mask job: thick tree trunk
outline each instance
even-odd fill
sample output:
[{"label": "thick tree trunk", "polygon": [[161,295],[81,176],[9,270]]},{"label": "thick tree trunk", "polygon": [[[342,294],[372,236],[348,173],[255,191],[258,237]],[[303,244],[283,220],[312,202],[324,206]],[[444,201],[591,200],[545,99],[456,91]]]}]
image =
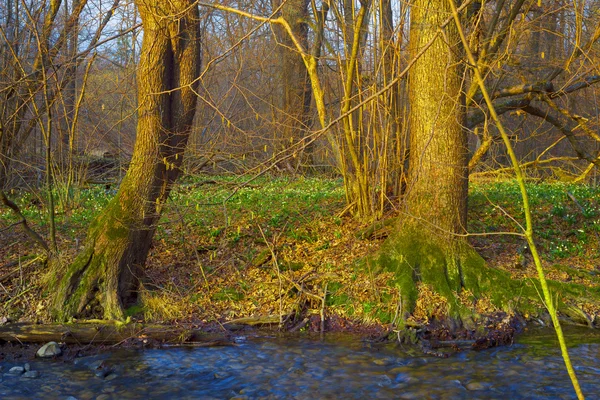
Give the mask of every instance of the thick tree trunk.
[{"label": "thick tree trunk", "polygon": [[[405,198],[408,218],[402,222],[409,225],[417,223],[425,230],[449,243],[459,240],[453,234],[466,234],[468,175],[467,163],[468,157],[467,135],[464,129],[464,99],[461,91],[462,87],[460,40],[456,27],[450,23],[443,37],[439,37],[415,64],[409,75],[409,98],[411,110],[409,118],[410,140],[409,180]],[[413,57],[432,38],[450,11],[446,0],[426,1],[418,0],[413,5],[411,16],[410,50]],[[459,288],[460,281],[459,272],[455,266],[449,266],[447,273],[455,288]]]},{"label": "thick tree trunk", "polygon": [[123,317],[123,308],[134,303],[142,271],[161,212],[173,184],[179,175],[183,155],[192,124],[196,106],[196,91],[200,62],[200,44],[197,6],[190,0],[177,0],[159,3],[149,0],[137,0],[137,5],[143,22],[144,36],[138,74],[138,100],[139,104],[137,134],[133,157],[128,171],[116,196],[90,227],[85,249],[65,271],[57,271],[54,307],[55,317],[59,320],[65,320],[73,316],[95,316],[108,319],[119,319]]},{"label": "thick tree trunk", "polygon": [[[455,25],[448,25],[444,32],[419,59],[410,71],[409,84],[410,115],[409,119],[410,137],[410,153],[408,182],[404,198],[403,212],[395,232],[383,246],[379,260],[383,267],[396,273],[397,281],[403,298],[402,309],[405,316],[413,310],[417,296],[416,282],[423,282],[448,299],[450,315],[457,316],[463,313],[455,294],[467,283],[477,286],[476,271],[484,265],[482,259],[470,247],[464,238],[457,235],[466,233],[468,176],[467,163],[468,150],[466,133],[463,129],[464,113],[459,37]],[[410,52],[413,57],[434,37],[438,28],[451,12],[446,0],[417,0],[411,5]]]}]

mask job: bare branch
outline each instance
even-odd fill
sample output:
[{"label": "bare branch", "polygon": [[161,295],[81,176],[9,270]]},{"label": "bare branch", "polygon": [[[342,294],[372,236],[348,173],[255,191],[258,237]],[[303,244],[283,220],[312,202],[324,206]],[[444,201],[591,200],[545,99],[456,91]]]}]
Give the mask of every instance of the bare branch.
[{"label": "bare branch", "polygon": [[579,158],[583,159],[600,167],[600,161],[598,158],[591,155],[581,147],[574,134],[573,129],[566,124],[563,124],[559,119],[540,109],[534,106],[529,105],[521,109],[529,114],[543,119],[557,128],[566,137]]},{"label": "bare branch", "polygon": [[26,219],[23,215],[19,207],[13,202],[5,195],[4,191],[0,191],[0,200],[5,206],[9,208],[22,220],[17,223],[22,224],[25,231],[28,236],[37,243],[48,253],[50,250],[47,244],[41,236],[32,229],[29,226]]}]

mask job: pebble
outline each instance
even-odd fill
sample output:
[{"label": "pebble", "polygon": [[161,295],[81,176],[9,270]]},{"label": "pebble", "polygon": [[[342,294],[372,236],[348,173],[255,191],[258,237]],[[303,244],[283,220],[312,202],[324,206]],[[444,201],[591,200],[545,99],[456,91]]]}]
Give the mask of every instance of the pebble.
[{"label": "pebble", "polygon": [[484,382],[480,382],[474,381],[476,382],[471,382],[466,385],[466,388],[471,391],[475,391],[484,390],[489,388],[493,385],[490,383]]},{"label": "pebble", "polygon": [[115,373],[109,373],[105,378],[106,381],[110,381],[118,377],[119,376]]},{"label": "pebble", "polygon": [[226,366],[229,368],[235,370],[239,370],[243,369],[247,367],[248,366],[240,363],[230,363]]},{"label": "pebble", "polygon": [[388,366],[392,364],[392,361],[391,361],[387,359],[376,359],[372,362],[375,364],[381,366]]},{"label": "pebble", "polygon": [[90,399],[94,398],[94,392],[90,390],[89,390],[79,393],[79,398],[82,399]]},{"label": "pebble", "polygon": [[42,358],[50,358],[54,357],[59,356],[63,353],[59,346],[56,342],[48,342],[37,351],[36,356]]},{"label": "pebble", "polygon": [[25,372],[25,370],[23,367],[19,366],[11,367],[7,374],[8,375],[15,376],[19,376]]},{"label": "pebble", "polygon": [[89,368],[93,370],[100,369],[104,367],[104,361],[102,360],[97,360],[89,364]]},{"label": "pebble", "polygon": [[104,378],[108,375],[109,371],[103,369],[101,370],[96,371],[94,375],[99,378]]},{"label": "pebble", "polygon": [[419,399],[423,398],[423,393],[417,392],[404,392],[399,394],[399,398],[408,400]]}]

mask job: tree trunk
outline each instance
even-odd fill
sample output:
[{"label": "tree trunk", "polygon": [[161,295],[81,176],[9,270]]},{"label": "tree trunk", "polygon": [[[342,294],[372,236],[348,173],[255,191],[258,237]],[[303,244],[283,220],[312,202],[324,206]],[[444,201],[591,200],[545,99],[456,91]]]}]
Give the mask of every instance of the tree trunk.
[{"label": "tree trunk", "polygon": [[[409,117],[410,139],[409,181],[405,199],[408,219],[403,222],[425,221],[435,235],[450,241],[456,240],[452,234],[466,234],[468,175],[467,163],[468,152],[467,135],[464,129],[464,99],[461,92],[462,82],[460,51],[460,40],[456,27],[451,23],[445,30],[445,37],[439,37],[415,64],[409,75],[409,97],[411,112]],[[419,0],[413,6],[411,17],[410,42],[410,52],[413,57],[436,33],[437,28],[442,24],[450,10],[446,0]],[[449,277],[454,281],[458,278],[457,271],[449,271]]]},{"label": "tree trunk", "polygon": [[123,309],[136,301],[140,277],[162,209],[172,186],[180,174],[180,167],[196,109],[196,92],[200,61],[200,42],[197,6],[190,0],[177,0],[159,3],[149,0],[137,0],[136,4],[142,18],[144,36],[138,71],[138,117],[137,136],[131,164],[116,196],[90,226],[85,249],[65,271],[56,271],[54,314],[57,320],[66,320],[73,316],[93,316],[109,319],[123,318]]},{"label": "tree trunk", "polygon": [[[454,316],[461,314],[461,309],[455,295],[470,278],[463,277],[463,266],[474,272],[483,265],[482,259],[469,247],[464,238],[456,235],[466,233],[468,175],[467,164],[468,149],[466,132],[462,129],[464,117],[464,97],[461,90],[460,39],[455,26],[451,23],[412,67],[409,78],[410,127],[410,155],[407,187],[404,198],[403,212],[395,232],[383,246],[379,261],[388,269],[395,272],[403,299],[402,306],[405,315],[411,312],[416,301],[417,289],[415,282],[423,282],[448,299],[450,314]],[[417,0],[412,5],[410,35],[410,53],[413,58],[433,37],[438,28],[451,12],[446,0]]]},{"label": "tree trunk", "polygon": [[[303,139],[310,124],[310,108],[312,97],[311,84],[302,58],[289,35],[280,27],[276,27],[277,39],[280,45],[279,49],[281,57],[281,83],[283,91],[283,100],[282,109],[285,114],[283,121],[283,146],[286,147]],[[281,15],[289,24],[295,37],[304,49],[308,49],[308,0],[286,0],[281,9]],[[278,7],[282,2],[275,0],[273,4],[274,8]]]}]

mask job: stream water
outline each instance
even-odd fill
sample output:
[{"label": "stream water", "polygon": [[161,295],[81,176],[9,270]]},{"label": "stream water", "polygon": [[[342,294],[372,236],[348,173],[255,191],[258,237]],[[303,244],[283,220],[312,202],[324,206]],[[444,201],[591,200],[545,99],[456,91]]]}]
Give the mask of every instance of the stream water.
[{"label": "stream water", "polygon": [[[9,374],[9,368],[26,363],[3,363],[0,375],[0,399],[7,399],[214,399],[398,399],[570,399],[575,397],[552,331],[542,330],[523,335],[515,345],[481,351],[464,351],[445,358],[424,355],[416,349],[393,344],[374,346],[348,336],[327,336],[322,340],[307,337],[250,339],[239,337],[237,346],[201,348],[179,348],[138,350],[124,349],[76,359],[73,363],[56,360],[28,360],[30,370],[39,372],[39,377],[31,379]],[[570,353],[584,392],[589,399],[600,398],[600,335],[589,330],[569,330],[567,337],[570,344]]]}]

